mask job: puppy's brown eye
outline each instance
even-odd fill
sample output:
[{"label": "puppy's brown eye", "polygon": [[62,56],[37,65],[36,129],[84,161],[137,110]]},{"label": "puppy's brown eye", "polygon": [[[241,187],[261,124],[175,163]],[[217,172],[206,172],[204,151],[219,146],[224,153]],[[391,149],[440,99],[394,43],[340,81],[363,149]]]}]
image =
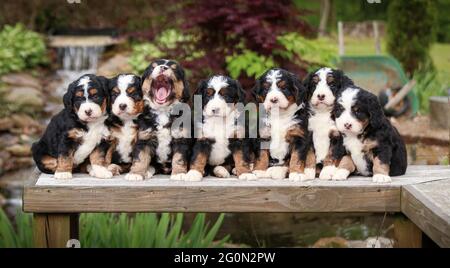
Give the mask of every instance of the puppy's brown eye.
[{"label": "puppy's brown eye", "polygon": [[327,75],[327,84],[330,84],[334,82],[334,77],[331,75]]},{"label": "puppy's brown eye", "polygon": [[84,96],[84,92],[82,91],[77,91],[75,94],[75,96],[79,97],[83,97]]},{"label": "puppy's brown eye", "polygon": [[266,82],[264,82],[263,85],[264,89],[265,87],[266,89],[270,87],[270,83]]},{"label": "puppy's brown eye", "polygon": [[222,88],[219,92],[220,97],[221,96],[224,96],[226,93],[226,88]]},{"label": "puppy's brown eye", "polygon": [[114,92],[112,93],[119,94],[120,94],[120,90],[119,89],[115,87],[115,89],[114,87],[112,91]]},{"label": "puppy's brown eye", "polygon": [[211,88],[208,88],[206,92],[207,96],[213,96],[215,94],[215,90]]},{"label": "puppy's brown eye", "polygon": [[97,89],[93,88],[91,89],[89,89],[89,94],[92,95],[97,94],[98,90],[97,92]]},{"label": "puppy's brown eye", "polygon": [[360,111],[358,107],[354,106],[356,107],[352,107],[352,110],[354,113],[358,113]]},{"label": "puppy's brown eye", "polygon": [[135,92],[136,90],[136,88],[132,87],[130,88],[129,88],[126,90],[128,94],[131,94]]},{"label": "puppy's brown eye", "polygon": [[320,80],[319,76],[315,75],[312,79],[312,81],[315,85],[316,84],[320,82]]},{"label": "puppy's brown eye", "polygon": [[286,86],[286,81],[279,81],[281,82],[277,82],[279,83],[277,84],[279,88],[280,88],[284,89]]}]

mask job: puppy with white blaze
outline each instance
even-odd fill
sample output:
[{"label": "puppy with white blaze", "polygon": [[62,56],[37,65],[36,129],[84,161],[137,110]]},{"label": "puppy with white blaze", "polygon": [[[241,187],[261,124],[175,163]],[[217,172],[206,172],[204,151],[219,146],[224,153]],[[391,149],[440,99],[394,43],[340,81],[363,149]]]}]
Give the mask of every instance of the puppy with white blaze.
[{"label": "puppy with white blaze", "polygon": [[189,120],[189,128],[183,126],[178,128],[172,128],[172,124],[174,120],[182,116],[172,112],[183,103],[188,103],[190,96],[188,85],[183,68],[176,61],[163,59],[159,59],[152,62],[147,68],[142,76],[142,85],[143,99],[145,103],[144,110],[137,120],[138,128],[137,140],[134,146],[132,154],[132,164],[129,172],[125,178],[129,180],[142,180],[153,172],[150,164],[154,167],[157,173],[167,174],[171,174],[171,179],[180,179],[188,172],[188,157],[191,149],[190,124]]},{"label": "puppy with white blaze", "polygon": [[[343,177],[336,173],[336,167],[338,163],[343,155],[343,149],[342,140],[339,133],[336,128],[335,120],[332,112],[337,95],[345,88],[354,84],[352,80],[345,76],[342,71],[329,68],[322,68],[313,72],[305,79],[304,83],[307,88],[308,92],[309,107],[310,111],[308,127],[310,132],[312,133],[313,147],[316,159],[316,168],[320,171],[319,178],[325,180],[341,180]],[[317,172],[314,170],[308,172],[315,173]]]},{"label": "puppy with white blaze", "polygon": [[241,104],[242,109],[245,101],[245,94],[238,81],[234,80],[229,77],[220,75],[216,75],[201,82],[193,95],[202,97],[202,120],[198,126],[202,134],[195,142],[190,163],[190,171],[185,175],[185,180],[190,181],[200,181],[205,174],[211,174],[223,178],[230,177],[231,170],[234,168],[239,179],[245,179],[252,180],[257,178],[251,171],[250,164],[250,147],[249,140],[245,138],[245,125],[238,125],[238,120],[243,114],[243,110],[238,109],[237,104]]},{"label": "puppy with white blaze", "polygon": [[258,102],[263,105],[268,117],[260,115],[258,139],[255,140],[253,150],[255,154],[255,160],[253,172],[256,176],[261,178],[266,177],[277,179],[284,179],[289,172],[289,180],[294,181],[302,181],[307,179],[314,178],[314,174],[304,172],[311,169],[315,164],[313,155],[308,153],[311,142],[307,127],[308,121],[308,113],[306,95],[306,90],[299,79],[293,74],[285,70],[277,68],[273,68],[265,72],[256,82],[254,90],[254,94]]},{"label": "puppy with white blaze", "polygon": [[369,92],[355,86],[351,86],[344,90],[338,98],[334,111],[338,130],[342,133],[343,141],[347,154],[339,164],[337,173],[344,177],[355,171],[359,175],[369,176],[373,175],[373,181],[381,183],[386,182],[391,182],[391,176],[397,176],[405,174],[407,166],[407,158],[406,147],[397,130],[384,115],[383,110],[376,96]]},{"label": "puppy with white blaze", "polygon": [[42,138],[32,146],[33,157],[40,171],[47,173],[54,174],[56,179],[68,179],[72,178],[72,172],[86,172],[87,162],[91,162],[92,172],[96,177],[104,178],[108,178],[112,176],[105,166],[100,156],[102,153],[102,148],[106,146],[109,135],[108,129],[104,123],[108,115],[109,106],[108,79],[104,77],[97,76],[92,74],[86,74],[70,84],[67,91],[63,97],[64,109],[52,118]]}]

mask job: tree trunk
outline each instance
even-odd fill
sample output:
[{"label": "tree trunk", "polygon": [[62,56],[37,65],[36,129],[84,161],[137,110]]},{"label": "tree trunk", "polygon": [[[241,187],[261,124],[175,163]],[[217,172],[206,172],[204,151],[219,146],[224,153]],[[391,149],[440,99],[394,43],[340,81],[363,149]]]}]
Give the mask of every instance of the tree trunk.
[{"label": "tree trunk", "polygon": [[326,35],[328,33],[326,32],[331,8],[330,0],[322,0],[321,3],[321,18],[319,28],[319,37],[322,37]]}]

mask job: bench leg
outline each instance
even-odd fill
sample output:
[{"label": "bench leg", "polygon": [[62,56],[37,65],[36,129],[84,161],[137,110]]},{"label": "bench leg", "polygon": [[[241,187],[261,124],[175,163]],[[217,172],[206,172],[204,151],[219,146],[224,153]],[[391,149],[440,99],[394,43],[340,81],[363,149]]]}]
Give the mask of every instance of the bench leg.
[{"label": "bench leg", "polygon": [[66,247],[68,240],[73,239],[79,239],[78,220],[78,214],[53,214],[35,213],[33,219],[33,223],[34,243],[35,247],[40,248],[62,248]]},{"label": "bench leg", "polygon": [[422,233],[421,229],[417,226],[405,216],[402,213],[396,216],[394,223],[394,229],[395,243],[396,241],[395,247],[400,248],[422,248]]}]

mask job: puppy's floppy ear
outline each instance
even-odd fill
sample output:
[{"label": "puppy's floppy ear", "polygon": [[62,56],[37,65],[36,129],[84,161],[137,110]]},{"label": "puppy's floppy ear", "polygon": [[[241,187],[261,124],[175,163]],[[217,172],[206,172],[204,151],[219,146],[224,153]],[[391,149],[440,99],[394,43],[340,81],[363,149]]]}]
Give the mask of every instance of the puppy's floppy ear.
[{"label": "puppy's floppy ear", "polygon": [[111,92],[110,85],[111,84],[110,79],[109,79],[103,76],[97,76],[96,78],[99,83],[102,87],[103,93],[104,91],[104,96],[106,100],[107,107],[106,109],[109,114],[110,110],[110,90]]},{"label": "puppy's floppy ear", "polygon": [[377,129],[381,128],[386,119],[382,108],[376,96],[370,93],[367,96],[367,101],[366,105],[367,105],[370,118],[369,119],[369,124],[370,124],[372,128]]},{"label": "puppy's floppy ear", "polygon": [[154,63],[153,61],[145,70],[141,78],[141,88],[144,94],[148,94],[150,92],[151,86],[151,79],[150,77],[154,69],[153,65]]},{"label": "puppy's floppy ear", "polygon": [[189,83],[186,78],[184,69],[180,67],[178,68],[180,73],[180,77],[182,80],[183,84],[182,101],[186,103],[190,101],[191,94],[190,93]]},{"label": "puppy's floppy ear", "polygon": [[208,79],[203,79],[205,80],[201,80],[198,84],[196,89],[194,90],[193,95],[202,95],[204,91],[207,87]]},{"label": "puppy's floppy ear", "polygon": [[353,82],[348,76],[346,76],[342,70],[334,70],[334,72],[336,87],[339,89],[344,89],[355,84]]},{"label": "puppy's floppy ear", "polygon": [[301,81],[295,74],[291,73],[290,72],[290,76],[295,90],[295,96],[296,104],[299,105],[306,102],[307,100],[307,90],[301,82]]},{"label": "puppy's floppy ear", "polygon": [[262,76],[256,79],[254,87],[251,89],[251,93],[253,98],[257,103],[261,102],[261,98],[260,100],[259,97],[261,93],[262,81],[262,77],[264,76]]},{"label": "puppy's floppy ear", "polygon": [[303,85],[306,90],[305,98],[308,99],[310,99],[315,89],[313,81],[313,78],[318,70],[314,70],[313,72],[309,73],[306,77],[303,82]]},{"label": "puppy's floppy ear", "polygon": [[246,102],[246,93],[243,89],[241,85],[238,80],[231,79],[233,86],[234,87],[235,87],[237,91],[237,95],[238,97],[237,102],[245,104]]},{"label": "puppy's floppy ear", "polygon": [[70,83],[68,87],[67,92],[64,94],[63,99],[63,103],[65,108],[71,110],[73,110],[72,105],[73,107],[73,101],[72,101],[74,93],[75,88],[77,85],[78,81],[73,81],[75,82]]}]

